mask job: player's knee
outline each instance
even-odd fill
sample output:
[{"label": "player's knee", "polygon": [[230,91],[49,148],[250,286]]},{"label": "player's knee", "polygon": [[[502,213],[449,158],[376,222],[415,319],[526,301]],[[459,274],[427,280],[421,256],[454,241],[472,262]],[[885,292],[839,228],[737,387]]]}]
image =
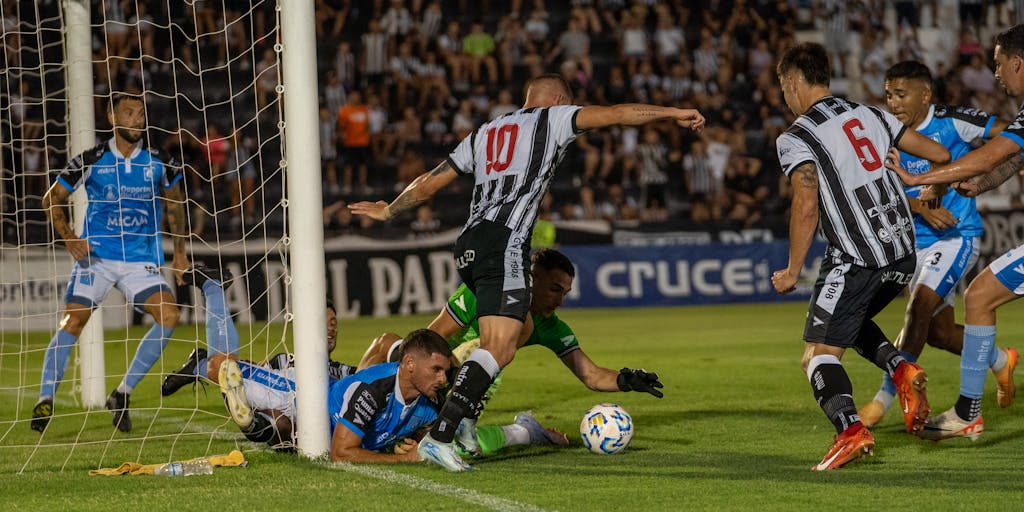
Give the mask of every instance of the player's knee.
[{"label": "player's knee", "polygon": [[76,337],[79,337],[85,325],[88,321],[90,316],[89,310],[79,311],[67,311],[60,324],[60,329]]},{"label": "player's knee", "polygon": [[969,313],[983,313],[995,310],[990,292],[992,288],[982,274],[970,284],[964,294],[965,310]]},{"label": "player's knee", "polygon": [[159,323],[165,327],[174,327],[178,322],[180,315],[180,310],[175,304],[166,304],[161,307],[157,321]]}]

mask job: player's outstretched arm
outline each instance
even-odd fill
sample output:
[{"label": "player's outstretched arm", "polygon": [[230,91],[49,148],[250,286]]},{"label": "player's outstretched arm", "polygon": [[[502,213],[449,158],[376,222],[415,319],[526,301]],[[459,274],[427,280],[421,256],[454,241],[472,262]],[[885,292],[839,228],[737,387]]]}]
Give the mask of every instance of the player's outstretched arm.
[{"label": "player's outstretched arm", "polygon": [[896,145],[899,149],[918,157],[926,159],[936,164],[946,163],[950,161],[951,155],[947,147],[927,137],[915,130],[906,129]]},{"label": "player's outstretched arm", "polygon": [[794,290],[804,264],[807,252],[812,242],[819,218],[818,201],[819,178],[816,164],[809,162],[801,165],[792,171],[790,179],[793,196],[791,208],[789,236],[790,240],[789,261],[787,268],[774,272],[771,279],[774,287],[778,293],[785,294]]},{"label": "player's outstretched arm", "polygon": [[930,184],[945,184],[968,180],[973,177],[988,172],[1021,150],[1020,146],[1010,138],[1001,136],[993,139],[980,148],[969,152],[961,158],[948,164],[932,168],[929,172],[914,175],[910,173],[900,166],[898,159],[894,159],[890,156],[886,163],[886,167],[897,173],[906,185],[911,186]]},{"label": "player's outstretched arm", "polygon": [[338,424],[335,428],[332,440],[331,451],[331,462],[355,462],[378,463],[411,462],[420,461],[416,448],[416,441],[408,439],[395,446],[395,454],[380,453],[364,449],[360,445],[362,437],[343,424]]},{"label": "player's outstretched arm", "polygon": [[624,368],[617,372],[611,369],[598,366],[580,348],[565,355],[561,358],[563,362],[589,390],[606,392],[627,391],[647,392],[660,399],[664,394],[658,389],[663,387],[656,373],[652,373],[639,369]]},{"label": "player's outstretched arm", "polygon": [[1019,154],[1012,157],[1008,160],[1000,164],[990,172],[975,177],[969,180],[960,182],[956,185],[956,190],[962,195],[969,197],[974,197],[985,192],[995,189],[1005,182],[1011,177],[1019,173],[1024,174],[1024,161]]},{"label": "player's outstretched arm", "polygon": [[674,120],[681,126],[699,131],[704,127],[705,120],[698,110],[690,109],[682,109],[644,104],[619,104],[611,106],[586,106],[581,108],[576,117],[576,127],[581,130],[586,130],[616,125],[639,125],[664,120]]},{"label": "player's outstretched arm", "polygon": [[65,207],[71,192],[58,182],[54,182],[42,199],[42,205],[57,235],[64,240],[66,249],[75,261],[80,260],[86,257],[90,250],[89,243],[78,236],[72,228],[68,220]]},{"label": "player's outstretched arm", "polygon": [[430,198],[439,190],[455,179],[459,175],[446,160],[429,172],[419,176],[404,189],[396,199],[389,204],[385,201],[369,202],[365,201],[352,204],[348,207],[353,214],[364,215],[379,221],[386,221],[403,212],[416,206]]}]

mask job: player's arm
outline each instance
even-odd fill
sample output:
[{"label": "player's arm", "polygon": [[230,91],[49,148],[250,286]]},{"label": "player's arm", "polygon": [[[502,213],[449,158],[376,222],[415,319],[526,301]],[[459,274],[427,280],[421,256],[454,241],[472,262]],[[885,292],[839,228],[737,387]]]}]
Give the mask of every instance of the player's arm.
[{"label": "player's arm", "polygon": [[705,120],[698,110],[690,109],[682,109],[643,104],[620,104],[611,106],[584,106],[578,112],[576,118],[576,128],[582,131],[616,125],[639,125],[664,120],[674,120],[681,126],[698,131],[703,128]]},{"label": "player's arm", "polygon": [[352,204],[348,206],[353,214],[365,215],[375,220],[384,221],[388,220],[399,214],[416,206],[430,198],[439,190],[455,179],[458,175],[457,171],[452,167],[447,159],[432,170],[419,176],[405,188],[395,200],[390,203],[383,201],[371,202],[365,201]]},{"label": "player's arm", "polygon": [[365,449],[361,447],[362,436],[349,428],[342,422],[336,425],[332,439],[331,450],[331,462],[391,463],[400,462],[415,462],[419,460],[415,441],[407,439],[395,447],[395,453],[380,453]]},{"label": "player's arm", "polygon": [[598,366],[580,349],[576,349],[562,356],[561,360],[588,389],[595,391],[607,392],[626,391],[640,391],[649,393],[656,397],[661,398],[664,394],[657,389],[663,387],[656,374],[647,372],[641,369],[633,370],[626,367],[617,372],[611,369]]},{"label": "player's arm", "polygon": [[812,242],[819,218],[818,201],[819,178],[817,166],[812,162],[805,162],[792,171],[790,180],[793,197],[791,208],[789,236],[790,240],[789,261],[787,268],[775,272],[771,278],[777,293],[788,293],[793,291],[804,264],[807,252]]},{"label": "player's arm", "polygon": [[989,139],[993,138],[1000,134],[1003,130],[1009,126],[1010,122],[1007,121],[1000,118],[996,118],[993,122],[992,126],[989,129],[987,135]]},{"label": "player's arm", "polygon": [[1024,173],[1024,159],[1018,154],[997,166],[990,172],[980,175],[968,180],[961,182],[956,185],[956,190],[961,194],[968,197],[974,197],[980,194],[996,188],[1001,185],[1014,175],[1020,173]]},{"label": "player's arm", "polygon": [[167,221],[173,241],[173,252],[172,267],[178,284],[184,284],[182,274],[190,266],[185,250],[185,243],[188,236],[185,215],[185,200],[182,181],[165,190],[164,196],[166,207]]},{"label": "player's arm", "polygon": [[896,147],[912,155],[929,160],[934,163],[945,163],[950,161],[951,155],[947,147],[927,137],[915,130],[907,129],[896,143]]},{"label": "player's arm", "polygon": [[66,204],[71,191],[59,181],[55,181],[42,198],[42,206],[56,234],[64,241],[66,249],[76,261],[86,257],[90,250],[89,243],[77,235],[71,226],[67,215]]},{"label": "player's arm", "polygon": [[911,174],[899,165],[898,158],[893,159],[891,154],[885,166],[896,172],[904,183],[909,186],[932,184],[942,184],[963,181],[988,172],[1021,150],[1021,146],[1011,138],[1004,136],[994,138],[981,147],[968,153],[958,160],[942,166],[933,167],[931,171],[920,174]]},{"label": "player's arm", "polygon": [[447,339],[462,330],[463,326],[459,324],[446,307],[439,312],[433,321],[429,324],[427,328],[432,331]]}]

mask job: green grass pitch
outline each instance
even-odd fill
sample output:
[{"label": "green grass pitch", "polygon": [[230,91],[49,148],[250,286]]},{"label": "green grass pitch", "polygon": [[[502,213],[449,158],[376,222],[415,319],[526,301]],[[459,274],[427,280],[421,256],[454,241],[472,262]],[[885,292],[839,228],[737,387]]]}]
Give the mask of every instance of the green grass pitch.
[{"label": "green grass pitch", "polygon": [[[85,414],[66,383],[58,395],[57,415],[43,438],[27,427],[38,384],[38,371],[49,332],[24,337],[5,332],[0,359],[0,502],[5,510],[324,510],[368,511],[379,510],[806,510],[810,509],[877,510],[915,508],[934,510],[1001,510],[1015,508],[1024,492],[1024,402],[1002,410],[995,403],[995,379],[988,378],[984,408],[987,431],[978,442],[955,440],[934,444],[903,433],[901,416],[892,410],[876,430],[876,454],[824,475],[809,471],[830,446],[833,430],[816,405],[799,365],[805,303],[784,304],[614,310],[565,310],[559,315],[574,328],[588,354],[599,364],[617,369],[626,366],[658,371],[666,387],[664,400],[637,393],[600,394],[586,390],[547,349],[525,348],[506,371],[502,387],[481,419],[481,424],[507,424],[518,410],[532,409],[543,424],[568,432],[573,445],[567,449],[524,448],[473,462],[478,470],[460,475],[419,464],[328,467],[290,455],[270,453],[244,440],[226,417],[217,388],[185,388],[171,398],[159,398],[159,375],[149,375],[132,396],[134,430],[129,434],[115,433],[105,408]],[[248,468],[220,468],[211,477],[88,477],[87,470],[132,461],[148,463],[226,452],[237,447],[247,453]],[[578,424],[584,410],[600,402],[618,402],[632,414],[637,432],[629,450],[613,457],[589,454],[579,441]],[[341,321],[335,359],[354,363],[372,337],[386,329],[403,333],[428,323],[428,316]],[[920,361],[929,373],[929,398],[936,415],[953,405],[958,389],[958,359],[930,348]],[[873,397],[881,373],[851,350],[844,359],[860,405]],[[998,345],[1024,347],[1024,303],[1013,303],[1000,310]],[[116,384],[135,343],[107,342],[108,390]],[[242,356],[260,357],[281,338],[280,326],[271,326]],[[883,329],[893,337],[900,326],[902,300],[878,316]],[[178,367],[191,346],[172,342],[160,364],[165,371]],[[175,337],[189,337],[196,327],[180,326]],[[251,329],[242,326],[244,344]]]}]

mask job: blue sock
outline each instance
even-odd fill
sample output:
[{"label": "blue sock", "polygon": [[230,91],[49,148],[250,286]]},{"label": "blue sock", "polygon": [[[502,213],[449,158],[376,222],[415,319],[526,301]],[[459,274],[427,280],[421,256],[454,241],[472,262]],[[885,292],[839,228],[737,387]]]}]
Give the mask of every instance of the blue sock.
[{"label": "blue sock", "polygon": [[[221,282],[210,279],[203,284],[203,291],[206,302],[206,322],[207,344],[211,353],[220,353],[237,354],[239,347],[239,336],[227,305]],[[205,375],[205,360],[196,368],[203,367],[201,375]]]},{"label": "blue sock", "polygon": [[136,353],[118,390],[126,394],[130,393],[148,372],[159,358],[174,328],[165,327],[157,323],[149,330],[139,343]]},{"label": "blue sock", "polygon": [[39,398],[53,398],[59,381],[62,379],[70,358],[71,350],[78,338],[70,333],[61,329],[57,331],[51,340],[45,352]]},{"label": "blue sock", "polygon": [[983,394],[985,380],[991,357],[995,351],[994,346],[996,331],[995,325],[969,325],[965,325],[963,346],[960,369],[961,380],[960,389],[960,395],[969,398],[980,399]]},{"label": "blue sock", "polygon": [[208,371],[208,358],[201,358],[198,362],[194,371],[194,375],[206,378]]},{"label": "blue sock", "polygon": [[[893,396],[897,394],[896,388],[891,376],[887,373],[883,373],[883,380],[881,390]],[[900,355],[907,361],[912,363],[916,363],[918,357],[906,351],[899,351]]]}]

